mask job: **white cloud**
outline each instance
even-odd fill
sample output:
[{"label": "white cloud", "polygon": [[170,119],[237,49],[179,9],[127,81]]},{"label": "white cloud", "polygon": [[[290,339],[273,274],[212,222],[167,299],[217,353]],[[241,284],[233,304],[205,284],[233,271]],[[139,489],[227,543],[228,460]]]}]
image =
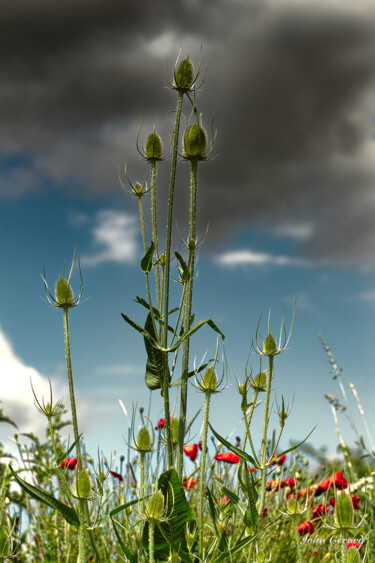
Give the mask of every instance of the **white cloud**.
[{"label": "white cloud", "polygon": [[287,223],[277,227],[274,231],[276,235],[288,237],[298,240],[306,240],[312,237],[314,233],[314,229],[312,223],[303,223],[297,224]]},{"label": "white cloud", "polygon": [[[31,378],[34,389],[39,401],[44,397],[45,402],[49,402],[50,392],[49,384],[47,378],[39,373],[35,368],[25,365],[21,359],[16,355],[9,340],[0,327],[0,396],[2,401],[0,405],[5,415],[14,421],[18,426],[19,432],[32,432],[41,437],[45,437],[46,419],[36,410],[30,383]],[[68,395],[67,387],[59,380],[55,378],[51,378],[54,403],[59,399],[65,399]],[[10,426],[4,424],[2,429],[9,433]]]},{"label": "white cloud", "polygon": [[96,223],[92,231],[94,243],[100,247],[98,251],[90,255],[84,255],[81,259],[81,264],[87,267],[93,267],[106,262],[114,262],[121,263],[134,261],[137,255],[138,246],[137,241],[138,231],[139,233],[138,221],[136,217],[127,213],[113,210],[103,210],[97,213],[95,220]]},{"label": "white cloud", "polygon": [[114,365],[102,366],[98,366],[94,369],[94,373],[101,376],[114,375],[138,375],[145,371],[145,366],[124,364],[116,364]]},{"label": "white cloud", "polygon": [[231,251],[220,255],[216,258],[216,262],[224,266],[232,267],[240,265],[271,265],[284,266],[288,265],[307,266],[308,262],[305,260],[283,256],[277,256],[266,253],[254,252],[250,250],[239,250],[237,251]]},{"label": "white cloud", "polygon": [[375,304],[375,289],[371,289],[371,290],[366,291],[358,295],[357,300],[360,301],[367,303]]}]

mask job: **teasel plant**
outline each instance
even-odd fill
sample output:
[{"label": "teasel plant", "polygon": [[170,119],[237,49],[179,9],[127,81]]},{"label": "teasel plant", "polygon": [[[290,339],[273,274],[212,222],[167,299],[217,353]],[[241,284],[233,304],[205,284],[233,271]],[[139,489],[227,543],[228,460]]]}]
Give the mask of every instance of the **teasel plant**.
[{"label": "teasel plant", "polygon": [[[125,174],[132,189],[127,191],[138,198],[144,253],[141,266],[146,278],[147,300],[137,296],[136,301],[148,310],[145,326],[140,326],[122,312],[122,318],[143,335],[147,354],[146,373],[146,384],[152,390],[160,389],[164,404],[165,432],[169,467],[177,466],[177,473],[182,479],[183,457],[183,449],[187,425],[186,421],[188,380],[195,372],[189,370],[189,347],[190,337],[206,323],[224,338],[224,336],[211,319],[198,322],[192,327],[192,310],[193,284],[195,273],[196,251],[201,241],[197,239],[196,223],[198,163],[209,159],[214,145],[214,135],[209,143],[208,137],[196,108],[196,100],[197,80],[201,73],[200,64],[196,74],[188,56],[179,63],[177,58],[174,70],[173,82],[166,81],[168,87],[177,93],[177,101],[171,147],[168,153],[163,153],[163,143],[155,127],[147,137],[143,149],[139,149],[139,135],[136,142],[139,155],[150,167],[150,190],[145,183],[131,183],[125,168]],[[190,194],[189,233],[187,241],[183,241],[188,253],[187,263],[177,250],[172,257],[172,241],[173,211],[177,166],[179,158],[190,163]],[[165,248],[160,255],[159,232],[157,221],[157,167],[168,155],[171,159],[169,187],[168,193]],[[176,453],[174,447],[171,424],[170,386],[181,386],[180,397],[179,429]],[[176,260],[178,271],[178,280],[182,289],[179,307],[170,309],[171,260]],[[147,238],[142,198],[151,191],[151,223],[152,239],[149,245]],[[179,151],[182,108],[184,96],[192,108],[182,140],[182,151]],[[172,382],[180,346],[182,346],[182,376],[178,381]],[[152,301],[149,279],[152,269],[155,274],[156,298],[156,307]],[[178,311],[175,325],[170,327],[170,315]],[[169,367],[169,354],[173,354],[172,367]],[[191,123],[192,115],[195,122]]]}]

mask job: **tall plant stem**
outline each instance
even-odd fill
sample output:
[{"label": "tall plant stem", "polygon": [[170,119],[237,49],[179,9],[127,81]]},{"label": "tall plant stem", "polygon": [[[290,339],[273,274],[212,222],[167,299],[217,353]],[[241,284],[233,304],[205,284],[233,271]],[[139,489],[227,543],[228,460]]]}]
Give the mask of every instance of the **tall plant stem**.
[{"label": "tall plant stem", "polygon": [[204,560],[203,553],[203,543],[204,511],[204,496],[205,474],[206,457],[207,441],[209,410],[211,393],[206,391],[205,396],[204,421],[203,422],[202,450],[200,468],[199,487],[199,506],[198,510],[199,522],[199,551],[200,557],[202,561]]},{"label": "tall plant stem", "polygon": [[[189,261],[188,265],[189,271],[189,277],[184,305],[184,312],[183,325],[184,331],[188,331],[190,327],[195,263],[196,225],[196,210],[197,188],[197,173],[198,163],[197,159],[190,160],[190,211],[189,234]],[[180,415],[177,454],[177,472],[180,480],[182,476],[183,454],[183,447],[186,423],[188,383],[189,361],[190,339],[188,338],[183,342],[182,365],[182,374],[180,404]]]},{"label": "tall plant stem", "polygon": [[[150,179],[151,187],[151,212],[152,226],[153,240],[155,247],[155,255],[157,259],[159,255],[158,248],[157,220],[156,186],[157,168],[156,161],[151,161],[151,181]],[[156,287],[157,307],[161,315],[161,289],[160,270],[159,263],[155,263],[155,279]]]},{"label": "tall plant stem", "polygon": [[[176,171],[178,148],[181,115],[183,96],[183,92],[179,90],[178,95],[172,146],[172,159],[168,203],[167,227],[166,240],[166,262],[164,284],[164,311],[163,342],[164,348],[168,348],[168,323],[169,301],[170,268],[173,210],[173,205]],[[163,391],[164,407],[166,423],[166,432],[168,456],[168,463],[169,467],[173,467],[173,449],[170,418],[169,393],[169,379],[170,377],[168,365],[168,356],[166,352],[165,356],[163,380]]]},{"label": "tall plant stem", "polygon": [[293,520],[293,528],[295,539],[297,551],[297,559],[298,563],[303,563],[301,548],[300,541],[300,536],[299,536],[297,519],[294,515]]},{"label": "tall plant stem", "polygon": [[266,478],[267,468],[266,464],[267,458],[267,433],[269,421],[269,408],[271,388],[273,376],[273,363],[274,359],[273,355],[269,355],[269,364],[267,381],[265,403],[264,409],[263,430],[262,440],[261,447],[261,495],[259,511],[260,516],[262,516],[263,511],[265,503],[266,487]]},{"label": "tall plant stem", "polygon": [[[77,419],[75,398],[71,357],[69,319],[69,307],[63,307],[64,331],[65,351],[67,366],[67,370],[69,391],[71,408],[74,439],[76,443],[77,467],[77,477],[83,469],[83,463],[79,439],[78,423]],[[88,534],[86,529],[89,525],[89,513],[86,499],[79,499],[79,518],[80,522],[79,535],[79,554],[78,563],[86,563],[88,555]]]},{"label": "tall plant stem", "polygon": [[153,563],[155,562],[154,555],[154,535],[155,523],[153,520],[149,520],[149,563]]}]

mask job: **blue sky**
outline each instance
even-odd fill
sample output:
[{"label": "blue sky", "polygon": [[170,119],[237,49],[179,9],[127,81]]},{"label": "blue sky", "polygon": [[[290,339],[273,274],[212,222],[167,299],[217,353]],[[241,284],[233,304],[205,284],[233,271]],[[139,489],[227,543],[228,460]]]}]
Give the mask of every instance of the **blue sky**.
[{"label": "blue sky", "polygon": [[[188,3],[178,2],[167,20],[153,14],[151,5],[144,16],[134,6],[127,21],[118,2],[112,1],[104,19],[101,1],[76,12],[68,1],[66,14],[58,14],[57,7],[43,13],[49,56],[38,41],[39,3],[9,17],[9,24],[32,43],[30,50],[14,45],[11,33],[1,40],[14,62],[3,69],[7,89],[0,99],[3,128],[0,140],[0,254],[2,265],[0,281],[0,395],[5,413],[19,423],[20,430],[42,432],[44,422],[33,406],[29,380],[31,374],[37,392],[47,395],[47,377],[52,379],[56,398],[68,398],[64,359],[62,316],[43,301],[42,267],[52,288],[66,260],[69,265],[77,243],[85,286],[83,303],[71,313],[72,353],[81,427],[88,449],[123,452],[128,423],[117,402],[121,399],[131,414],[132,403],[148,407],[149,393],[144,382],[145,352],[142,338],[121,320],[122,311],[142,324],[144,312],[132,299],[146,294],[140,263],[143,253],[136,201],[122,191],[116,174],[126,165],[133,181],[147,178],[147,167],[137,159],[135,140],[143,118],[142,140],[155,121],[167,147],[175,98],[161,81],[165,64],[169,78],[181,43],[184,56],[189,53],[197,68],[201,44],[209,71],[197,99],[207,130],[216,107],[217,158],[200,165],[198,231],[203,234],[209,221],[209,234],[199,253],[193,308],[198,319],[212,318],[226,336],[225,349],[231,374],[242,378],[255,327],[262,312],[264,321],[271,309],[271,330],[277,335],[284,307],[288,326],[297,294],[297,310],[289,349],[276,359],[275,398],[294,402],[283,442],[303,439],[318,422],[319,426],[309,440],[317,448],[324,443],[332,453],[338,445],[326,392],[342,397],[316,333],[324,335],[339,366],[360,430],[364,432],[348,383],[356,385],[370,428],[375,422],[373,385],[375,290],[374,105],[371,101],[375,81],[373,8],[364,1],[351,9],[344,3],[286,2],[281,10],[275,3],[237,2],[235,11],[223,0],[213,23],[208,16],[215,7],[207,2],[205,18],[197,24]],[[212,424],[220,433],[228,434],[240,420],[239,398],[228,379],[228,388],[212,402]],[[185,164],[180,162],[177,180],[176,215],[180,230],[186,229],[188,183]],[[215,353],[215,337],[206,327],[192,339],[192,358]],[[165,232],[165,186],[169,171],[169,160],[160,166],[159,228]],[[191,387],[189,398],[190,417],[202,406],[202,397]],[[155,424],[163,409],[158,391],[152,395],[152,417]],[[353,445],[354,435],[341,414],[345,440]],[[259,358],[252,352],[250,360],[255,375],[259,368]],[[190,440],[198,439],[199,425],[197,421]],[[10,429],[3,425],[0,436],[5,441]],[[66,37],[59,32],[69,15]],[[255,437],[260,430],[260,413],[254,427]],[[76,271],[72,283],[74,290],[80,286]],[[132,25],[144,18],[144,29]]]}]

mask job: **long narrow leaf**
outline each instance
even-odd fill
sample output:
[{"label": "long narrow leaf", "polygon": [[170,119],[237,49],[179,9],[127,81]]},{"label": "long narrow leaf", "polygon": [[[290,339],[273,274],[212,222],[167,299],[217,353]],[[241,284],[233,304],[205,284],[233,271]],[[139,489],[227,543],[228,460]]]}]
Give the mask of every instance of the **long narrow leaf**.
[{"label": "long narrow leaf", "polygon": [[9,464],[9,468],[13,476],[18,483],[30,496],[52,508],[59,511],[67,522],[73,526],[77,527],[81,526],[80,525],[79,519],[76,511],[72,508],[64,504],[51,495],[28,483],[19,477],[16,472],[12,468]]},{"label": "long narrow leaf", "polygon": [[130,563],[138,563],[138,560],[133,554],[125,545],[122,539],[117,530],[115,522],[111,516],[111,518],[112,522],[117,539],[123,552],[126,556],[129,559]]},{"label": "long narrow leaf", "polygon": [[239,448],[233,445],[217,433],[212,427],[210,423],[209,424],[210,428],[213,433],[218,440],[229,449],[238,456],[245,461],[249,462],[256,466],[257,465],[254,459],[248,454]]}]

